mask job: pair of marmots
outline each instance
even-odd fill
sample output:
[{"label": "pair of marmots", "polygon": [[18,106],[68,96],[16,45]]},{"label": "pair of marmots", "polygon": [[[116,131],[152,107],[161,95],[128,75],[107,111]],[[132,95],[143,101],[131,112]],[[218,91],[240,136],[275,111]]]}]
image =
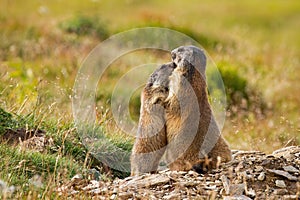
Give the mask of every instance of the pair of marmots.
[{"label": "pair of marmots", "polygon": [[171,51],[172,61],[173,62],[161,65],[150,77],[141,95],[141,107],[138,132],[131,156],[131,175],[135,175],[140,173],[153,172],[157,171],[158,166],[162,157],[170,169],[184,171],[194,169],[197,171],[205,171],[204,167],[215,167],[221,162],[226,162],[231,160],[231,152],[226,142],[221,135],[208,100],[207,88],[205,72],[206,66],[206,56],[202,50],[194,46],[183,46]]}]

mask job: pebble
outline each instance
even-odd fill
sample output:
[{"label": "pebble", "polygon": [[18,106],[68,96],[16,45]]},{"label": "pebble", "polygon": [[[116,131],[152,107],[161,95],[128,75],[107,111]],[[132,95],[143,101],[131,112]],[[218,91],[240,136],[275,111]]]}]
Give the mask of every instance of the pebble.
[{"label": "pebble", "polygon": [[268,171],[273,173],[284,177],[288,179],[289,180],[293,181],[297,181],[298,179],[297,177],[293,176],[287,172],[286,171],[278,170],[274,170],[268,169]]},{"label": "pebble", "polygon": [[169,200],[172,199],[176,199],[180,197],[180,194],[178,193],[173,193],[175,194],[171,194],[163,196],[163,199]]},{"label": "pebble", "polygon": [[258,177],[258,180],[263,181],[265,178],[265,173],[263,172],[261,172]]},{"label": "pebble", "polygon": [[233,195],[242,195],[244,193],[245,189],[245,187],[246,187],[244,183],[240,184],[234,184],[230,185],[229,190],[230,188],[230,194]]},{"label": "pebble", "polygon": [[251,187],[250,189],[246,190],[246,195],[252,197],[253,199],[256,195],[255,189],[254,191]]},{"label": "pebble", "polygon": [[298,173],[300,171],[294,167],[290,165],[288,166],[284,166],[283,169],[288,172],[294,173]]},{"label": "pebble", "polygon": [[263,171],[263,167],[261,166],[256,166],[254,171],[256,172],[260,172]]},{"label": "pebble", "polygon": [[288,193],[288,190],[286,189],[276,189],[276,191],[275,189],[273,193],[276,195],[283,195]]},{"label": "pebble", "polygon": [[286,188],[286,185],[284,181],[282,180],[276,180],[275,182],[276,186],[282,188]]},{"label": "pebble", "polygon": [[195,177],[199,176],[199,174],[197,172],[193,171],[189,171],[188,174],[192,176],[196,176]]},{"label": "pebble", "polygon": [[82,179],[83,178],[82,174],[76,174],[75,176],[71,178],[71,181],[75,181],[77,179]]},{"label": "pebble", "polygon": [[225,192],[227,195],[231,193],[230,192],[229,181],[225,175],[222,175],[221,178],[221,180],[223,184],[223,186],[225,190]]},{"label": "pebble", "polygon": [[217,188],[217,186],[215,185],[211,185],[213,186],[205,186],[204,188],[208,190],[216,190]]},{"label": "pebble", "polygon": [[118,192],[118,188],[114,188],[112,192],[113,194],[117,194]]},{"label": "pebble", "polygon": [[252,200],[252,199],[244,195],[235,195],[233,196],[225,196],[224,195],[223,200]]},{"label": "pebble", "polygon": [[117,196],[118,195],[114,194],[112,196],[111,194],[110,200],[113,200],[117,198]]},{"label": "pebble", "polygon": [[133,193],[131,192],[122,192],[118,194],[118,196],[120,199],[124,198],[122,199],[127,199],[132,197],[133,195]]}]

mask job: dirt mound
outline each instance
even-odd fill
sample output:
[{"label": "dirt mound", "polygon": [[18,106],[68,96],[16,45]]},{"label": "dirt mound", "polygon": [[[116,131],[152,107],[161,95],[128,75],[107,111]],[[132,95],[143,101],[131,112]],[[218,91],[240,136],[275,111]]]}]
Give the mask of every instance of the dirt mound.
[{"label": "dirt mound", "polygon": [[45,135],[45,131],[44,131],[40,129],[36,129],[28,130],[25,128],[20,128],[15,130],[9,129],[7,129],[3,135],[2,134],[1,139],[8,142],[9,143],[19,143],[20,141],[24,141],[34,137],[42,137]]},{"label": "dirt mound", "polygon": [[83,179],[81,175],[76,175],[70,182],[58,188],[57,191],[64,195],[76,196],[81,195],[88,195],[96,199],[194,199],[289,199],[299,199],[300,195],[300,146],[293,146],[280,149],[269,155],[256,151],[233,151],[233,159],[231,162],[221,165],[219,169],[213,170],[206,174],[199,174],[193,171],[181,172],[165,170],[155,174],[145,174],[140,176],[128,177],[124,179],[116,179],[112,181],[96,180],[93,175]]},{"label": "dirt mound", "polygon": [[18,145],[23,149],[29,149],[34,151],[43,152],[45,151],[47,147],[53,145],[53,140],[51,137],[47,137],[45,131],[40,129],[31,129],[29,130],[24,128],[20,128],[15,130],[9,129],[7,129],[3,135],[0,135],[0,142],[8,143],[9,144],[14,145]]}]

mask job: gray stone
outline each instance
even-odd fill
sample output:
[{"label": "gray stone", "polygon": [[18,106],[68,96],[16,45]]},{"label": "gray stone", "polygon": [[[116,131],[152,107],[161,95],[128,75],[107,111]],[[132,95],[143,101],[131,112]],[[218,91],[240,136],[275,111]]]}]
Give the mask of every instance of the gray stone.
[{"label": "gray stone", "polygon": [[141,188],[146,187],[155,186],[167,183],[170,181],[170,178],[166,176],[159,174],[152,174],[142,179],[137,178],[137,180],[135,179],[133,179],[129,181],[123,185],[122,184],[121,188],[126,187],[134,187]]},{"label": "gray stone", "polygon": [[246,191],[246,195],[252,197],[253,199],[256,195],[256,192],[251,188],[247,190]]},{"label": "gray stone", "polygon": [[282,188],[286,188],[286,185],[284,181],[282,180],[276,180],[275,182],[276,186]]},{"label": "gray stone", "polygon": [[180,195],[179,193],[175,193],[171,194],[163,196],[163,199],[169,200],[173,199],[177,199],[181,196]]},{"label": "gray stone", "polygon": [[75,181],[77,179],[83,179],[83,178],[82,174],[76,174],[75,176],[71,178],[71,181]]},{"label": "gray stone", "polygon": [[234,184],[230,185],[229,189],[230,191],[230,195],[237,195],[239,196],[243,194],[245,190],[245,186],[246,187],[244,183],[240,184]]},{"label": "gray stone", "polygon": [[211,190],[216,190],[217,188],[217,186],[215,185],[211,185],[213,186],[205,186],[204,189]]},{"label": "gray stone", "polygon": [[263,181],[265,178],[265,173],[263,172],[261,172],[258,177],[258,180]]},{"label": "gray stone", "polygon": [[118,197],[121,199],[127,199],[133,197],[133,193],[131,192],[122,192],[118,194]]},{"label": "gray stone", "polygon": [[255,172],[259,172],[263,171],[263,167],[261,166],[255,166],[254,172],[255,170]]},{"label": "gray stone", "polygon": [[294,173],[298,173],[300,171],[294,167],[290,165],[288,166],[284,166],[283,169],[288,172]]},{"label": "gray stone", "polygon": [[283,195],[288,193],[288,190],[286,189],[276,189],[276,191],[275,189],[273,193],[276,195]]},{"label": "gray stone", "polygon": [[244,195],[236,195],[232,196],[223,196],[223,200],[252,200],[252,199]]},{"label": "gray stone", "polygon": [[226,176],[224,175],[222,175],[221,178],[221,180],[223,184],[224,190],[225,188],[225,192],[228,196],[230,193],[230,191],[229,182]]},{"label": "gray stone", "polygon": [[116,194],[112,194],[110,198],[110,200],[113,200],[117,198],[117,195]]},{"label": "gray stone", "polygon": [[286,147],[275,151],[271,154],[274,155],[276,157],[283,157],[289,161],[293,160],[293,158],[294,158],[296,153],[300,152],[300,148],[296,146],[288,146],[290,147]]},{"label": "gray stone", "polygon": [[287,172],[286,171],[278,170],[273,170],[269,169],[266,171],[268,171],[275,174],[282,176],[288,179],[289,180],[293,181],[297,181],[298,179],[297,177],[293,176]]}]

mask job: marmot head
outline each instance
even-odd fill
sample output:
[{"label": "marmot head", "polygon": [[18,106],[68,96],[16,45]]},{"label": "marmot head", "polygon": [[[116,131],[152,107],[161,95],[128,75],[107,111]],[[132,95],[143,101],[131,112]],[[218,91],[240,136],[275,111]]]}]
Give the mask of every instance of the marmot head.
[{"label": "marmot head", "polygon": [[194,69],[198,70],[205,79],[206,59],[206,57],[203,50],[198,48],[199,47],[191,46],[180,46],[172,51],[171,53],[172,59],[174,63],[176,66],[176,70],[180,71],[184,75],[186,74],[191,75],[194,73]]},{"label": "marmot head", "polygon": [[169,94],[169,77],[172,73],[174,71],[175,65],[172,61],[171,63],[164,64],[154,71],[151,75],[146,85],[145,90],[149,97],[151,96],[151,102],[148,103],[154,104],[158,103],[163,102]]}]

